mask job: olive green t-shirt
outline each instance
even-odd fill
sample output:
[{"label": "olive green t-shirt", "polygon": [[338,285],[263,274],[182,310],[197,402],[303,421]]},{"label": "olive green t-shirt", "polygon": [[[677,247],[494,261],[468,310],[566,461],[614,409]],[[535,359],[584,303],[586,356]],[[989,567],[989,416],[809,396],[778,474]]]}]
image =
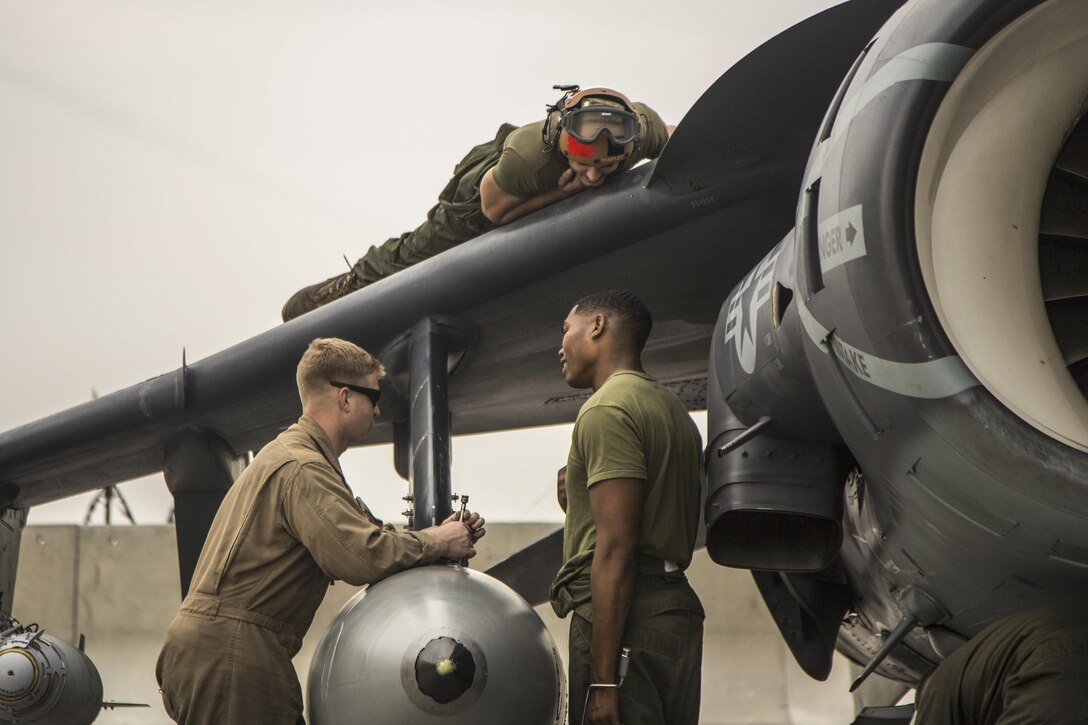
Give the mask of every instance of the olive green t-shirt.
[{"label": "olive green t-shirt", "polygon": [[986,628],[949,656],[933,673],[920,699],[916,723],[920,725],[992,725],[996,723],[1088,723],[1088,614],[1084,611],[1032,610],[1008,617]]},{"label": "olive green t-shirt", "polygon": [[632,478],[645,480],[638,548],[638,574],[662,577],[685,570],[691,561],[701,505],[700,471],[701,440],[697,428],[677,396],[643,372],[624,371],[613,374],[580,409],[573,431],[566,476],[568,506],[565,523],[563,564],[552,585],[551,602],[560,617],[589,601],[589,577],[597,535],[589,504],[589,489],[599,482],[616,478]]},{"label": "olive green t-shirt", "polygon": [[[503,191],[523,199],[531,198],[556,189],[560,176],[570,167],[567,159],[555,148],[545,150],[542,139],[544,120],[518,128],[507,137],[497,165],[492,169],[493,179]],[[641,117],[643,130],[641,140],[634,152],[621,163],[617,173],[627,170],[643,159],[652,159],[659,156],[668,138],[666,125],[657,113],[644,104],[635,102],[634,107]]]}]

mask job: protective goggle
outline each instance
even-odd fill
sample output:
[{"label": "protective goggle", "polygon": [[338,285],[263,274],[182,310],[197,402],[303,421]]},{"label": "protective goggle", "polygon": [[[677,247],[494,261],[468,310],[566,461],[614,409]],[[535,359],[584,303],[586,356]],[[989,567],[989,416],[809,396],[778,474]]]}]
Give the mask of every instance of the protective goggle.
[{"label": "protective goggle", "polygon": [[636,115],[628,111],[606,106],[590,106],[571,110],[560,120],[560,126],[573,138],[583,144],[592,144],[604,133],[608,134],[614,143],[621,146],[636,141],[639,135],[639,121]]}]

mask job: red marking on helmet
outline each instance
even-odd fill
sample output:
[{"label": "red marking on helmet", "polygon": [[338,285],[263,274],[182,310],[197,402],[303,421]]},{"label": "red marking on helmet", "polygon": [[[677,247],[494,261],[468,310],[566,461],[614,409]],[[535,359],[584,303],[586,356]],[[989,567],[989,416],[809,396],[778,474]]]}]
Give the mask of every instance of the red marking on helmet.
[{"label": "red marking on helmet", "polygon": [[584,144],[568,134],[567,151],[569,156],[575,156],[588,158],[592,158],[594,154],[594,144]]}]

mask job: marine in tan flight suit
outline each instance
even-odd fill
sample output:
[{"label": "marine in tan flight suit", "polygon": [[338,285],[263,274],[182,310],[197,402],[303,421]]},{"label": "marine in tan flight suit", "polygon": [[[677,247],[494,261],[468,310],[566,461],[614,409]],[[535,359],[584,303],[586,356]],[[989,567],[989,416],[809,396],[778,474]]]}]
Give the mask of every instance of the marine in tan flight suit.
[{"label": "marine in tan flight suit", "polygon": [[474,544],[484,533],[482,517],[472,513],[463,523],[452,517],[438,527],[406,533],[378,521],[348,487],[337,459],[349,445],[364,442],[378,413],[378,379],[385,373],[380,361],[350,342],[330,338],[314,340],[298,365],[298,384],[304,415],[263,449],[229,490],[213,522],[192,579],[190,591],[169,628],[156,670],[168,716],[186,725],[304,724],[301,688],[291,663],[329,585],[339,579],[354,585],[373,583],[405,569],[445,558],[458,559],[475,555]]}]

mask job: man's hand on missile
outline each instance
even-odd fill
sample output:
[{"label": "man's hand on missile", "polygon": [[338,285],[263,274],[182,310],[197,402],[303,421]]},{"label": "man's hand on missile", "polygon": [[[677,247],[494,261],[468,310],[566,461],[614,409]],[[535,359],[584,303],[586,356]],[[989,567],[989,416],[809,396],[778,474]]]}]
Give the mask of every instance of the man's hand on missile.
[{"label": "man's hand on missile", "polygon": [[453,514],[439,525],[426,530],[435,540],[439,548],[440,555],[444,558],[457,560],[471,558],[477,554],[473,544],[485,535],[486,531],[484,527],[485,520],[477,513],[466,511],[462,520],[460,512]]}]

